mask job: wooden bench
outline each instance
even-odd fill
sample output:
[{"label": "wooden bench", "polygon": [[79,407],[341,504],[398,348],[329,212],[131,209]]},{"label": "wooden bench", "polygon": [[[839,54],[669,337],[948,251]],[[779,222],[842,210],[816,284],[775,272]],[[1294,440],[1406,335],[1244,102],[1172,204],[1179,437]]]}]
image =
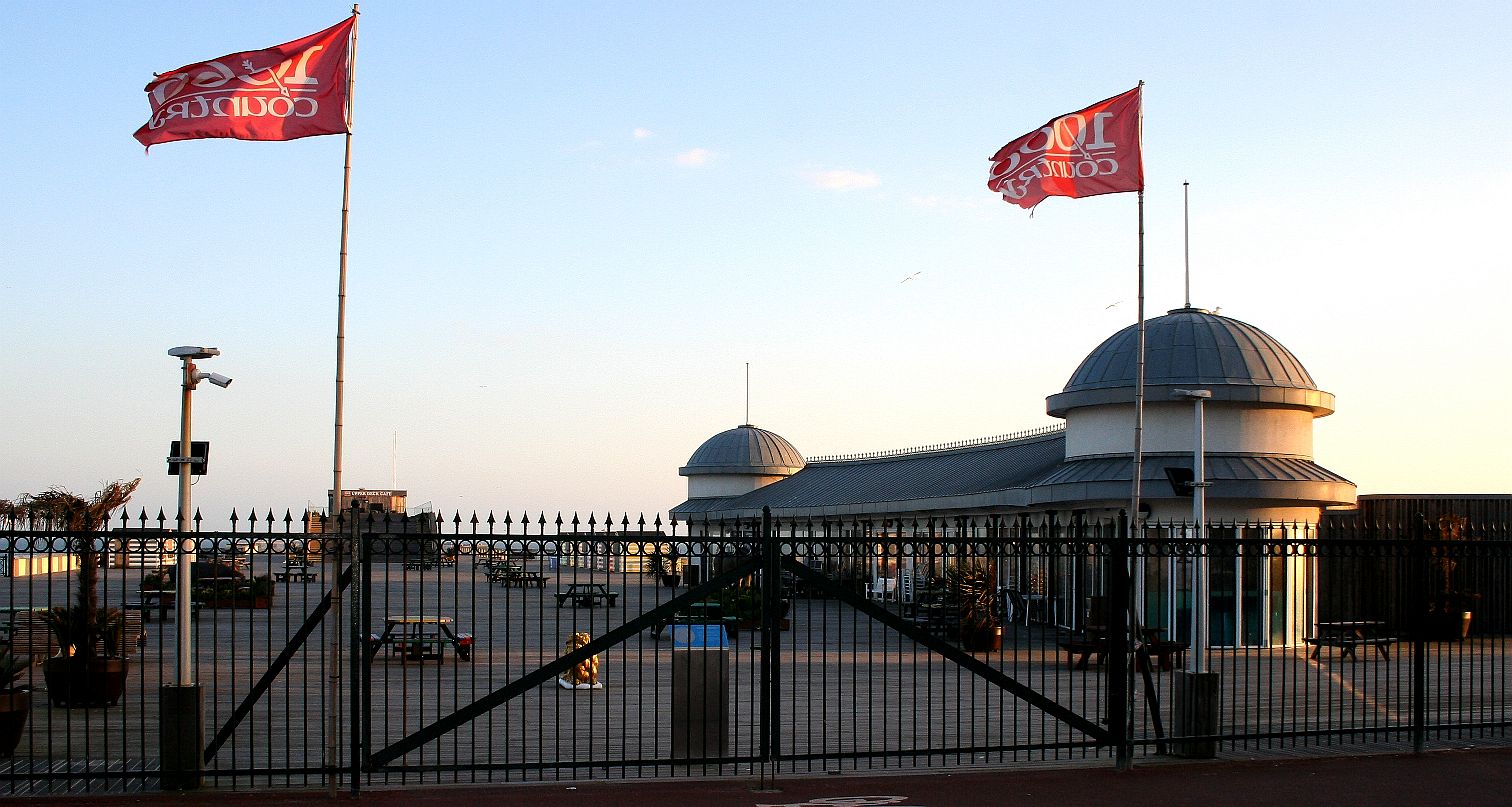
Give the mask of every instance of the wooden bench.
[{"label": "wooden bench", "polygon": [[1059,647],[1068,653],[1068,663],[1075,669],[1087,669],[1089,659],[1095,659],[1097,664],[1101,665],[1107,650],[1105,641],[1072,638],[1058,643]]},{"label": "wooden bench", "polygon": [[16,656],[30,656],[33,663],[57,653],[58,647],[53,632],[48,628],[41,612],[31,611],[21,611],[13,615],[10,650]]},{"label": "wooden bench", "polygon": [[[10,647],[13,654],[19,656],[30,656],[33,664],[56,654],[60,651],[56,638],[46,622],[43,612],[33,611],[21,611],[14,616]],[[119,647],[108,648],[104,645],[107,637],[101,637],[96,643],[95,649],[97,653],[121,656],[130,656],[144,646],[146,641],[142,612],[129,610],[123,613]]]},{"label": "wooden bench", "polygon": [[1313,648],[1308,658],[1318,659],[1323,647],[1336,647],[1340,649],[1339,659],[1358,659],[1356,649],[1362,645],[1373,645],[1380,657],[1389,660],[1388,647],[1401,640],[1395,637],[1322,636],[1318,637],[1307,637],[1304,641]]}]

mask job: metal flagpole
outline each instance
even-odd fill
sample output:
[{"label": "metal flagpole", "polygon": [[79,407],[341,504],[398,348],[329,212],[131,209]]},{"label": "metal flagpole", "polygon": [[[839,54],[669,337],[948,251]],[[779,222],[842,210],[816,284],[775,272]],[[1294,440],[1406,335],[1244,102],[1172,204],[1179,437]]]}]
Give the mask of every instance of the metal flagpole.
[{"label": "metal flagpole", "polygon": [[[333,484],[327,523],[340,523],[342,480],[344,380],[344,353],[351,161],[353,136],[352,132],[354,97],[358,4],[351,9],[354,18],[348,55],[347,122],[343,176],[343,195],[341,215],[336,350],[333,466]],[[341,705],[342,666],[344,645],[341,591],[341,539],[339,535],[333,542],[331,584],[330,592],[332,636],[330,676],[330,724],[327,741],[327,773],[328,796],[336,798],[339,786],[339,771],[340,737],[343,720]]]},{"label": "metal flagpole", "polygon": [[[1137,356],[1134,395],[1134,418],[1133,461],[1130,516],[1129,521],[1131,542],[1139,530],[1142,471],[1143,425],[1145,390],[1146,331],[1144,310],[1145,292],[1144,196],[1143,182],[1138,192],[1138,234],[1137,327]],[[1140,141],[1139,148],[1142,156],[1142,114],[1143,106],[1141,93],[1139,132]],[[1144,82],[1140,81],[1138,86],[1142,89]]]},{"label": "metal flagpole", "polygon": [[[1143,430],[1145,386],[1146,332],[1144,308],[1145,302],[1144,191],[1142,180],[1137,195],[1138,245],[1137,250],[1137,355],[1134,394],[1134,423],[1131,492],[1128,539],[1132,550],[1134,542],[1142,530],[1140,509],[1142,477]],[[1132,758],[1124,737],[1119,737],[1116,767],[1123,771],[1132,765]],[[1124,682],[1124,727],[1132,725],[1132,677]],[[1140,80],[1139,147],[1142,162],[1142,128],[1143,106],[1142,89],[1144,82]],[[1133,552],[1125,557],[1123,573],[1131,580],[1133,575]],[[1131,593],[1131,600],[1124,605],[1128,613],[1136,613]],[[1133,586],[1125,586],[1125,592],[1133,592]]]}]

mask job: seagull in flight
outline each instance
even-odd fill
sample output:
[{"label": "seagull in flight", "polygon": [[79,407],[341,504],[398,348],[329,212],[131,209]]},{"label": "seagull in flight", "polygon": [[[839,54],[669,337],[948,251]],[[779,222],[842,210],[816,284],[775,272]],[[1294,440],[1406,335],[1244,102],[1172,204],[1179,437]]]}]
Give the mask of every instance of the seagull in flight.
[{"label": "seagull in flight", "polygon": [[904,283],[911,281],[922,274],[922,269],[921,271],[917,271],[902,279],[899,284]]}]

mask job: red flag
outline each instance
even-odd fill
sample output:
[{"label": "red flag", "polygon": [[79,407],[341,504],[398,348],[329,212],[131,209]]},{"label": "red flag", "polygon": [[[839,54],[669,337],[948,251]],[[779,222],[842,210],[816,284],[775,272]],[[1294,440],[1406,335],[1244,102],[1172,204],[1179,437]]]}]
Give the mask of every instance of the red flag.
[{"label": "red flag", "polygon": [[993,157],[987,186],[1011,203],[1031,209],[1049,196],[1082,197],[1144,189],[1139,135],[1141,87],[1047,122],[1044,126],[1003,146]]},{"label": "red flag", "polygon": [[237,53],[186,66],[158,76],[146,87],[152,114],[148,122],[134,133],[135,138],[146,146],[179,140],[224,137],[248,140],[287,140],[317,135],[347,133],[346,109],[349,44],[356,16],[310,36],[262,50]]}]

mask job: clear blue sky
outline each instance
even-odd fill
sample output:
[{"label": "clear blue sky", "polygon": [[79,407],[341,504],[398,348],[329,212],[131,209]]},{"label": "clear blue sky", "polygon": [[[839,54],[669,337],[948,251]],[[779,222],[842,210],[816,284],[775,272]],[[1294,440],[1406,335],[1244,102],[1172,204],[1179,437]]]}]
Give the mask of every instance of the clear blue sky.
[{"label": "clear blue sky", "polygon": [[[1002,3],[366,3],[360,22],[352,215],[346,430],[348,487],[398,484],[441,508],[663,512],[686,492],[676,470],[704,438],[744,421],[744,362],[752,363],[751,419],[813,455],[905,447],[1049,425],[1043,404],[1101,339],[1134,320],[1135,197],[1047,200],[1032,218],[984,189],[988,155],[1031,127],[1145,81],[1149,315],[1182,305],[1181,181],[1192,182],[1193,302],[1262,327],[1294,351],[1339,407],[1317,425],[1316,458],[1371,493],[1512,491],[1512,328],[1508,328],[1512,97],[1511,16],[1505,3],[1084,3],[1064,8]],[[130,135],[147,117],[143,88],[153,71],[302,37],[345,17],[344,3],[7,3],[0,35],[5,128],[0,137],[0,295],[4,298],[0,406],[7,433],[0,497],[142,475],[138,504],[172,511],[176,493],[162,461],[178,427],[178,344],[218,345],[225,353],[203,367],[236,377],[229,391],[203,386],[196,396],[196,438],[212,440],[212,471],[194,490],[207,515],[321,502],[329,485],[342,137],[269,144],[210,139],[161,145],[147,157]]]}]

